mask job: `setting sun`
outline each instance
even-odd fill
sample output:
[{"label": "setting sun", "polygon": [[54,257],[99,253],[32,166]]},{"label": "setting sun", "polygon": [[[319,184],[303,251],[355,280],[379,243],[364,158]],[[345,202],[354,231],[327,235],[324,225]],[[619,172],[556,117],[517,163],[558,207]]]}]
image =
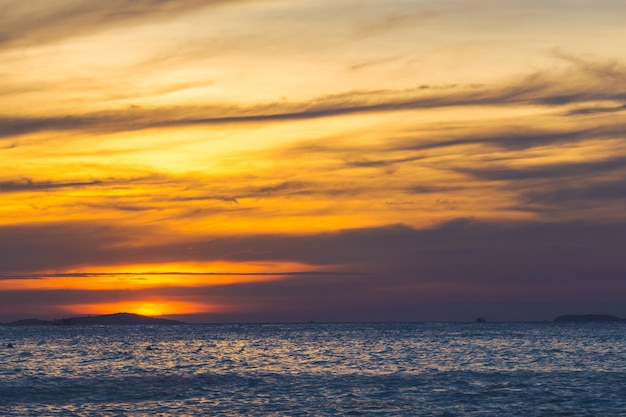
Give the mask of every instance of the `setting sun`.
[{"label": "setting sun", "polygon": [[137,314],[148,316],[159,316],[162,314],[162,310],[160,305],[155,304],[142,304],[136,311]]}]

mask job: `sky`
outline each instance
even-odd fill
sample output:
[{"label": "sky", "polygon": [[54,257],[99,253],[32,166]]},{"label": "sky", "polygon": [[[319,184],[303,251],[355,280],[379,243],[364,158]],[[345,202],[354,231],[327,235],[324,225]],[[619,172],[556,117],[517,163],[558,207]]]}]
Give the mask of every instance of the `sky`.
[{"label": "sky", "polygon": [[495,321],[551,320],[560,314],[611,314],[626,317],[626,27],[626,2],[615,0],[152,0],[94,2],[85,0],[0,0],[0,321],[125,312],[176,318],[191,322],[412,321],[471,321],[480,316]]}]

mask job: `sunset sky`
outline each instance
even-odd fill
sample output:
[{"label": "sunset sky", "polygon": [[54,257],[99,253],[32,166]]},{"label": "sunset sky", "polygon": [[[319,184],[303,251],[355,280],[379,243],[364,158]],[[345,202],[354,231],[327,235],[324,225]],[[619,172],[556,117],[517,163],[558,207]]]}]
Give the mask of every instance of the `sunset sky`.
[{"label": "sunset sky", "polygon": [[626,316],[626,2],[615,0],[171,0],[0,0],[0,321],[125,312],[174,317],[191,322],[354,321],[429,321],[472,320],[479,315],[494,320],[548,320],[565,313],[602,313]]}]

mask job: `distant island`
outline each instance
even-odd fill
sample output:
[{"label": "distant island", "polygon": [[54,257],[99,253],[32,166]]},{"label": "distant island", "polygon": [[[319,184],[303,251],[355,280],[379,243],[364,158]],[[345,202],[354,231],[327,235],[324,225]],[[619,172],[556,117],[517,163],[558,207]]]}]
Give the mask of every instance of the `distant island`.
[{"label": "distant island", "polygon": [[557,317],[554,321],[564,323],[568,322],[583,323],[604,323],[619,322],[626,323],[626,319],[620,318],[616,316],[609,315],[588,314],[584,315],[565,315]]},{"label": "distant island", "polygon": [[43,325],[177,325],[184,324],[184,322],[175,320],[156,318],[129,313],[115,313],[115,314],[92,316],[83,316],[53,320],[25,319],[16,321],[9,323],[5,325],[18,326]]}]

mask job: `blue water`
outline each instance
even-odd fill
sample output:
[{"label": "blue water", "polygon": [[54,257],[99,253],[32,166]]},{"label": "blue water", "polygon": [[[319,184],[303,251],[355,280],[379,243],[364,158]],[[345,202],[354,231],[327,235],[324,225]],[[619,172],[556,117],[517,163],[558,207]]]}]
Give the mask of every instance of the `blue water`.
[{"label": "blue water", "polygon": [[[0,327],[0,416],[105,416],[118,415],[141,416],[198,415],[251,416],[626,416],[626,324],[488,323],[457,324],[324,324],[133,326],[60,326]],[[4,347],[11,342],[15,348]]]}]

